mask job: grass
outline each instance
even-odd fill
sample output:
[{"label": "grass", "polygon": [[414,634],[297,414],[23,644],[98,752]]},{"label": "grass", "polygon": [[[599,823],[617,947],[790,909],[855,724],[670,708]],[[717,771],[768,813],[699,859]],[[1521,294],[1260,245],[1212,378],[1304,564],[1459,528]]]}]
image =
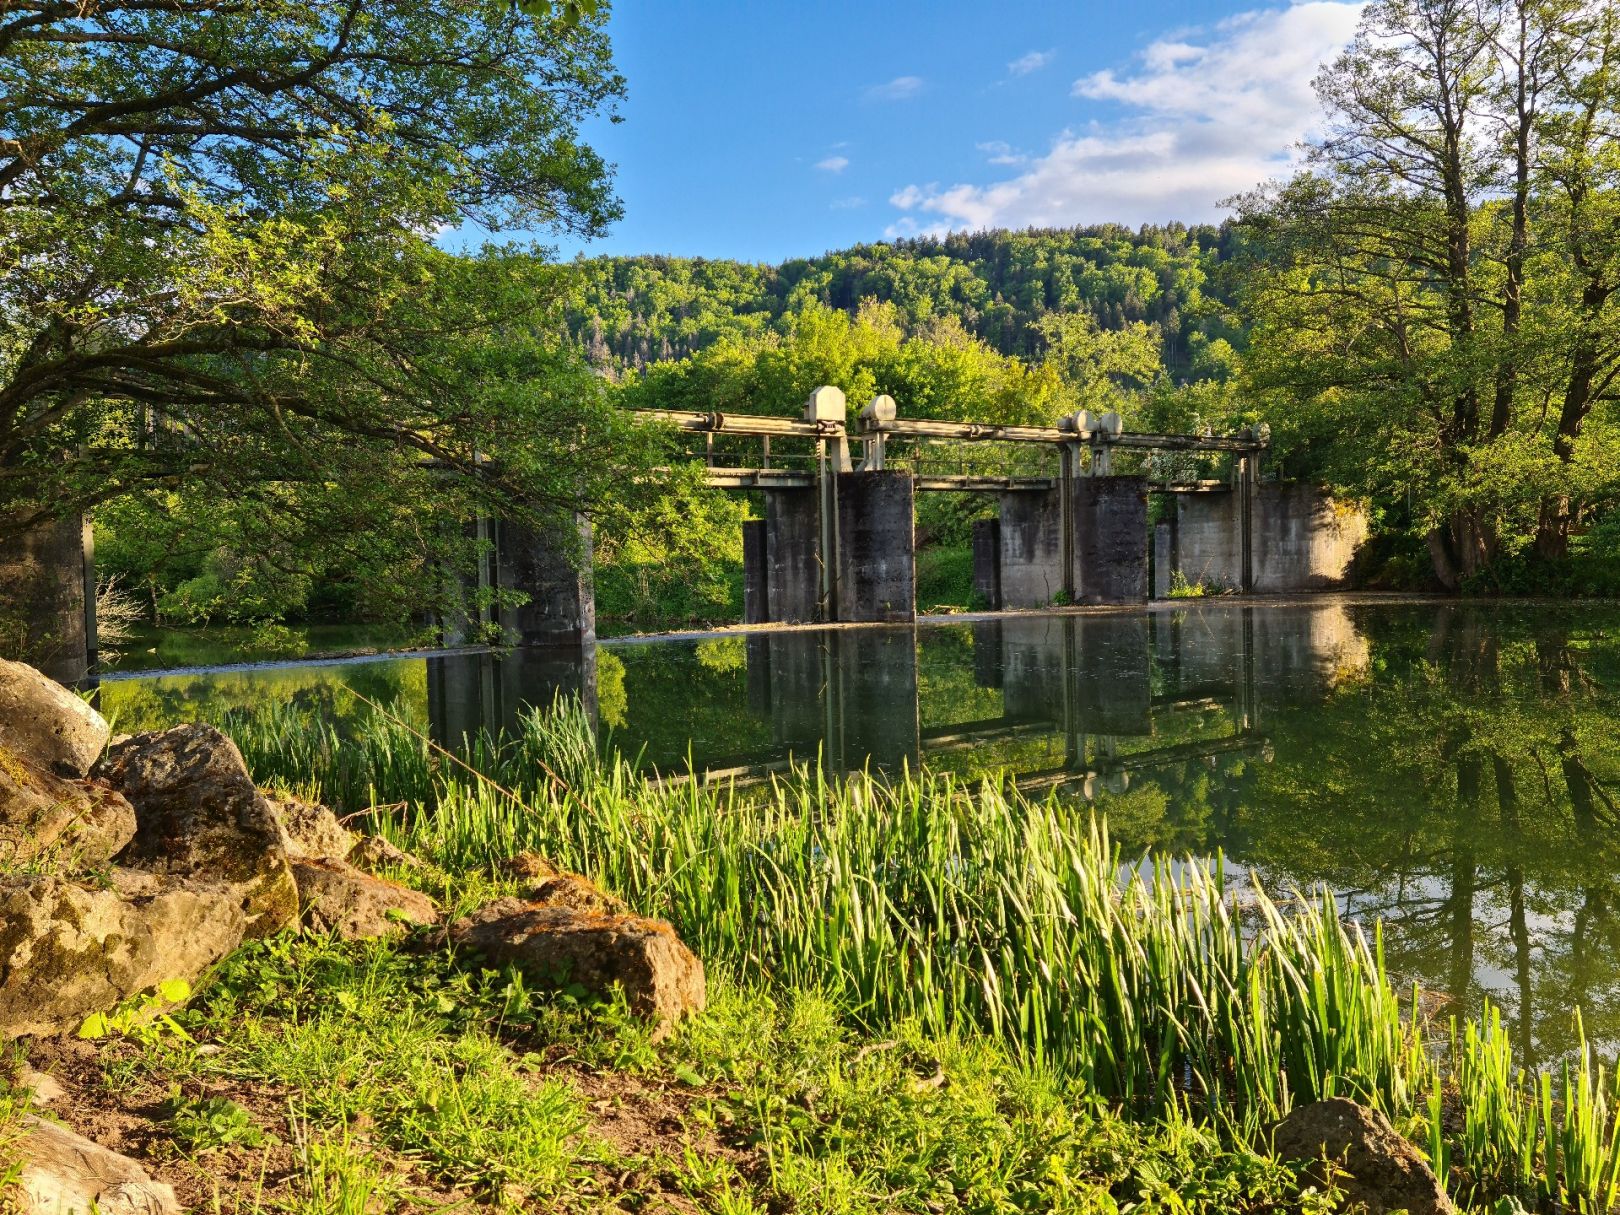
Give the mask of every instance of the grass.
[{"label": "grass", "polygon": [[[206,1055],[183,1049],[154,1064],[202,1085],[226,1078],[274,1083],[295,1093],[298,1210],[359,1211],[420,1198],[422,1186],[437,1185],[486,1205],[553,1210],[637,1210],[679,1195],[715,1212],[1095,1211],[1263,1211],[1331,1209],[1294,1172],[1247,1146],[1228,1144],[1179,1112],[1145,1123],[1126,1119],[1071,1078],[1029,1065],[983,1036],[931,1033],[916,1021],[897,1022],[880,1042],[854,1033],[834,1001],[808,992],[776,993],[717,974],[709,1012],[658,1048],[620,1005],[585,1007],[524,990],[505,975],[467,973],[438,955],[392,946],[357,946],[305,938],[255,943],[236,956],[186,1019],[192,1037],[221,1049]],[[660,1117],[679,1120],[679,1133],[626,1145],[592,1133],[591,1106],[627,1105],[648,1092],[657,1096]]]},{"label": "grass", "polygon": [[[643,911],[667,917],[726,982],[720,1008],[655,1057],[621,1021],[610,1034],[561,1029],[568,1011],[501,976],[409,972],[421,963],[385,948],[311,958],[304,942],[253,946],[202,1009],[247,1072],[294,1086],[324,1135],[349,1124],[357,1110],[440,1184],[529,1197],[578,1190],[605,1164],[580,1146],[588,1121],[575,1099],[511,1049],[560,1042],[599,1065],[662,1070],[698,1090],[725,1081],[709,1115],[765,1154],[753,1173],[734,1173],[712,1152],[671,1167],[715,1208],[850,1210],[931,1208],[926,1187],[947,1184],[960,1209],[1112,1209],[1064,1205],[1067,1181],[1095,1198],[1110,1135],[1129,1143],[1122,1186],[1142,1202],[1162,1183],[1166,1210],[1195,1192],[1208,1209],[1227,1209],[1234,1185],[1295,1210],[1307,1202],[1264,1162],[1266,1126],[1300,1102],[1342,1094],[1379,1108],[1432,1155],[1458,1199],[1484,1207],[1507,1200],[1544,1210],[1606,1211],[1615,1202],[1620,1166],[1614,1084],[1587,1046],[1553,1073],[1530,1075],[1515,1067],[1498,1011],[1431,1025],[1385,971],[1378,930],[1343,921],[1330,894],[1276,901],[1259,889],[1229,891],[1218,865],[1122,858],[1102,824],[1077,817],[1074,807],[930,774],[834,781],[803,771],[745,799],[692,783],[648,784],[617,759],[603,760],[576,705],[528,716],[514,740],[471,739],[455,763],[388,714],[372,714],[348,738],[274,708],[227,722],[262,782],[299,786],[346,809],[400,804],[368,824],[437,865],[434,894],[465,906],[490,894],[498,860],[529,847],[590,876]],[[950,1104],[914,1120],[904,1145],[882,1134],[902,1094],[926,1106],[938,1076],[950,1079]],[[1001,1104],[958,1106],[954,1068],[976,1075]],[[760,1041],[783,1044],[784,1059],[762,1059]],[[1043,1139],[1059,1105],[1069,1120]],[[864,1096],[857,1077],[883,1075]]]}]

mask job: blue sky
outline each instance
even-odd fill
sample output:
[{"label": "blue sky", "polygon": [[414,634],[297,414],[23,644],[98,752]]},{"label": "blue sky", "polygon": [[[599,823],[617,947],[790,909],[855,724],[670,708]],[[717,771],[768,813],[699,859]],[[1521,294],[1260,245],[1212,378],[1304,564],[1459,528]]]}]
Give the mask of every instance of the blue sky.
[{"label": "blue sky", "polygon": [[984,227],[1219,218],[1218,199],[1288,169],[1293,146],[1319,122],[1309,84],[1316,67],[1351,36],[1358,5],[1324,0],[1271,6],[1206,0],[1099,3],[793,3],[786,0],[617,0],[609,28],[629,90],[621,124],[592,124],[589,137],[615,165],[626,217],[602,241],[561,243],[560,253],[665,253],[768,261],[917,232]]}]

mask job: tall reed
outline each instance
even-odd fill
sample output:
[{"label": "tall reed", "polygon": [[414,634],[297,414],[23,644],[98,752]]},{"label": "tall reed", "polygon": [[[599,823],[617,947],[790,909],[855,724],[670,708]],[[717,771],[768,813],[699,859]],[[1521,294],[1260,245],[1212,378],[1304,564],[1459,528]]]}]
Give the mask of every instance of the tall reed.
[{"label": "tall reed", "polygon": [[306,785],[348,809],[406,802],[407,812],[379,817],[375,828],[452,868],[483,867],[522,849],[535,849],[613,889],[643,911],[667,917],[702,956],[778,984],[826,991],[870,1028],[905,1017],[939,1029],[975,1028],[1004,1037],[1034,1061],[1082,1079],[1090,1090],[1146,1117],[1190,1107],[1249,1137],[1299,1103],[1346,1095],[1401,1119],[1429,1121],[1431,1152],[1468,1199],[1512,1196],[1548,1210],[1606,1211],[1620,1195],[1620,1132],[1614,1116],[1615,1085],[1587,1046],[1555,1074],[1529,1075],[1515,1067],[1499,1012],[1492,1006],[1426,1041],[1415,993],[1407,1006],[1386,973],[1381,935],[1342,918],[1330,893],[1275,901],[1257,886],[1229,883],[1220,865],[1158,858],[1127,865],[1103,824],[1057,798],[1036,802],[988,782],[971,785],[937,773],[832,780],[813,770],[797,771],[743,797],[695,782],[650,783],[619,758],[600,759],[584,713],[569,705],[526,717],[514,738],[469,738],[453,763],[390,714],[375,714],[347,733],[264,711],[234,728],[259,778]]}]

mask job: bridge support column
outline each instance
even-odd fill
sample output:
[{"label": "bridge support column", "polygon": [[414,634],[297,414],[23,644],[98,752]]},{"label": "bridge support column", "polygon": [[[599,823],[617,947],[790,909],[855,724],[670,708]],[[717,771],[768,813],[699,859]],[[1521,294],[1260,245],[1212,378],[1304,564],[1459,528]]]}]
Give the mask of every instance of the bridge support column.
[{"label": "bridge support column", "polygon": [[529,602],[517,607],[499,609],[499,623],[511,643],[520,646],[583,646],[595,642],[595,611],[592,569],[592,533],[588,518],[575,516],[575,534],[569,535],[566,523],[549,527],[504,520],[498,526],[495,581],[498,588],[527,593]]},{"label": "bridge support column", "polygon": [[1032,608],[1050,606],[1064,593],[1070,580],[1066,575],[1064,530],[1063,489],[1039,491],[1009,492],[1000,495],[998,574],[1001,608]]},{"label": "bridge support column", "polygon": [[767,622],[771,619],[768,592],[767,520],[746,520],[742,525],[743,553],[743,598],[744,622],[751,624]]},{"label": "bridge support column", "polygon": [[90,523],[78,515],[22,531],[10,531],[0,519],[0,655],[29,662],[66,685],[86,682],[96,659],[94,547]]},{"label": "bridge support column", "polygon": [[1169,597],[1174,573],[1177,569],[1175,512],[1173,508],[1168,519],[1158,523],[1154,526],[1152,571],[1153,599],[1164,599]]},{"label": "bridge support column", "polygon": [[766,489],[766,514],[763,545],[765,620],[794,623],[813,622],[819,618],[822,573],[821,560],[819,490],[812,488]]},{"label": "bridge support column", "polygon": [[1076,601],[1085,604],[1114,604],[1146,601],[1147,595],[1147,481],[1140,476],[1100,476],[1076,479],[1073,489]]},{"label": "bridge support column", "polygon": [[973,590],[979,606],[991,610],[999,610],[1002,606],[1001,571],[1001,520],[996,518],[974,520],[972,538],[973,568]]},{"label": "bridge support column", "polygon": [[914,480],[909,472],[869,471],[844,473],[837,475],[837,576],[834,590],[835,620],[855,622],[912,622],[915,618],[915,519]]}]

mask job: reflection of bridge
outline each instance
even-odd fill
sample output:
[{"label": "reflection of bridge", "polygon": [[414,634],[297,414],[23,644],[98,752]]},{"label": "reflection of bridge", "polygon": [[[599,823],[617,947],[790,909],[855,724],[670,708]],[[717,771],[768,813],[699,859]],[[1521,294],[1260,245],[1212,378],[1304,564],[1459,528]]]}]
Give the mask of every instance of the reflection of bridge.
[{"label": "reflection of bridge", "polygon": [[[1261,720],[1265,707],[1319,698],[1341,671],[1365,659],[1365,648],[1341,605],[1256,610],[1215,604],[1186,613],[1163,611],[1126,615],[1013,617],[972,622],[973,684],[1000,693],[1000,716],[956,721],[921,690],[915,627],[746,633],[746,701],[724,709],[769,726],[769,743],[747,753],[723,750],[693,756],[693,765],[706,779],[759,780],[799,762],[820,762],[831,773],[864,767],[892,771],[927,760],[951,767],[950,755],[1007,745],[1010,755],[1027,742],[1025,757],[1006,760],[1026,791],[1068,787],[1090,796],[1103,787],[1120,792],[1137,771],[1236,754],[1265,754]],[[536,650],[429,660],[429,694],[435,734],[448,742],[485,724],[510,726],[525,705],[549,703],[557,690],[595,695],[595,651],[587,646],[578,662],[558,661],[556,651]],[[663,769],[685,768],[684,757],[673,754],[649,757]],[[1206,737],[1203,726],[1218,723],[1222,732]],[[1004,766],[992,754],[979,768]]]},{"label": "reflection of bridge", "polygon": [[[1116,414],[1079,413],[1052,427],[900,419],[891,398],[878,396],[862,410],[851,432],[843,392],[826,386],[811,394],[802,418],[644,410],[642,418],[703,439],[704,478],[715,488],[762,493],[765,518],[744,524],[745,619],[749,622],[906,622],[915,616],[915,495],[922,491],[996,494],[999,514],[975,524],[974,586],[987,607],[1032,608],[1060,603],[1127,604],[1150,598],[1167,594],[1174,574],[1233,590],[1279,592],[1322,589],[1340,584],[1365,524],[1311,487],[1259,481],[1259,462],[1268,440],[1263,427],[1225,436],[1125,433]],[[494,555],[481,577],[492,585],[529,594],[529,604],[501,612],[500,622],[519,645],[578,644],[595,632],[591,581],[569,559],[581,547],[518,526],[490,524]],[[914,457],[929,443],[962,450],[990,443],[1036,455],[1039,475],[932,472]],[[1118,450],[1228,461],[1225,478],[1159,478],[1113,473]],[[758,444],[749,464],[723,464],[716,442]],[[1173,496],[1153,530],[1150,562],[1149,498],[1156,493]],[[588,527],[582,527],[586,561],[590,555]]]}]

